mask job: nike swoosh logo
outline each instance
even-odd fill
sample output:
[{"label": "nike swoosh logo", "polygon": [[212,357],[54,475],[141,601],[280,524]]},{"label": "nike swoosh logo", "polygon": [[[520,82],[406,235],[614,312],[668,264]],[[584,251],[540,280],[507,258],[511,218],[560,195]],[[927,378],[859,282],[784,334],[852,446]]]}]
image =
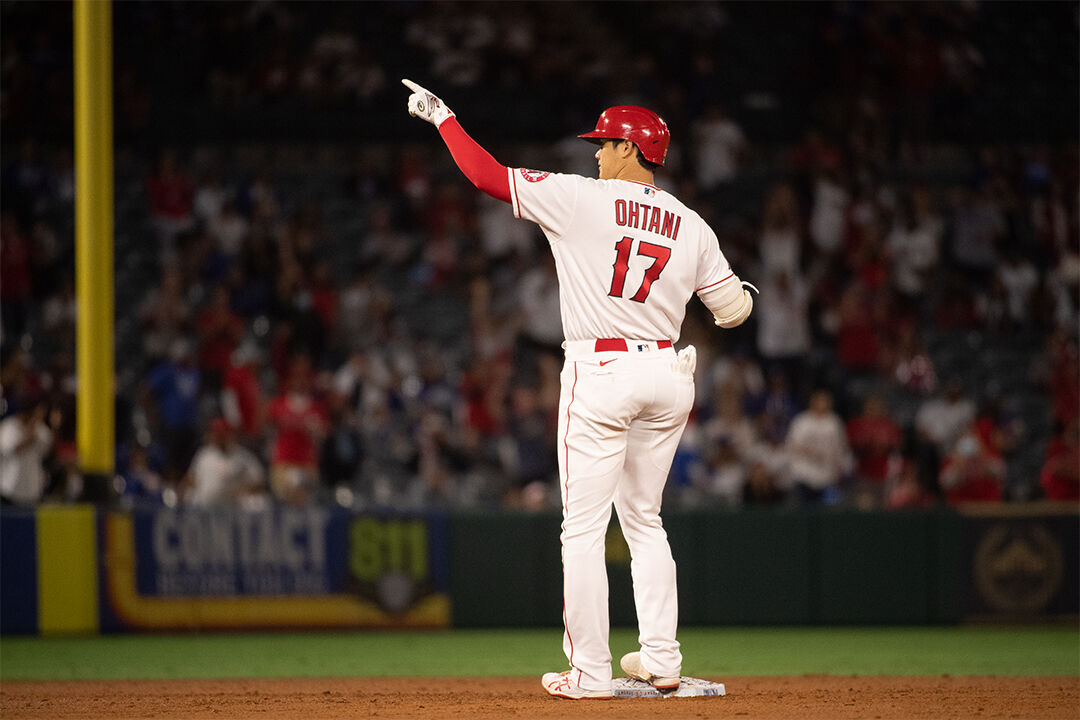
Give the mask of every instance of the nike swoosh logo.
[{"label": "nike swoosh logo", "polygon": [[604,366],[618,359],[619,358],[614,358],[604,361],[600,361],[599,364],[600,366]]}]

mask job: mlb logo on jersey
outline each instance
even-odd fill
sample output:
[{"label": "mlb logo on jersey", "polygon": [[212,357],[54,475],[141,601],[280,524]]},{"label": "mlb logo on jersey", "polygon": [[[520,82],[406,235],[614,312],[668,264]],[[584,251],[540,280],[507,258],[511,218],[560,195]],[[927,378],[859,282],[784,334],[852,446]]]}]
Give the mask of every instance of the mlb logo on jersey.
[{"label": "mlb logo on jersey", "polygon": [[652,195],[653,193],[653,189],[651,188],[646,187],[645,189],[644,187],[644,194],[647,195]]}]

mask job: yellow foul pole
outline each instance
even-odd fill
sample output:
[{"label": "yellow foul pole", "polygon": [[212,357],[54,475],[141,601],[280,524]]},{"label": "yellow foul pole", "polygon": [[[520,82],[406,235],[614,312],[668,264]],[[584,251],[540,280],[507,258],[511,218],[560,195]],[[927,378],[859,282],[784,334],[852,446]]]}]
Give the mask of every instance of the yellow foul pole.
[{"label": "yellow foul pole", "polygon": [[81,467],[87,482],[87,495],[91,500],[103,497],[114,469],[114,358],[113,335],[114,292],[113,265],[113,161],[111,0],[74,0],[74,30],[76,221],[77,360],[77,443]]}]

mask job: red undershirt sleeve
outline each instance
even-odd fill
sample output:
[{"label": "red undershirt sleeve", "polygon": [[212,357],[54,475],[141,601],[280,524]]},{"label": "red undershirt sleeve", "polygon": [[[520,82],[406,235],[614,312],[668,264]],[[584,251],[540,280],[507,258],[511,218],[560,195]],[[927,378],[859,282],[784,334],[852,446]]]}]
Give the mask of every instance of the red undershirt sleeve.
[{"label": "red undershirt sleeve", "polygon": [[511,198],[507,167],[500,164],[483,148],[465,132],[455,117],[450,117],[440,125],[439,132],[459,168],[478,189],[499,200],[509,203]]}]

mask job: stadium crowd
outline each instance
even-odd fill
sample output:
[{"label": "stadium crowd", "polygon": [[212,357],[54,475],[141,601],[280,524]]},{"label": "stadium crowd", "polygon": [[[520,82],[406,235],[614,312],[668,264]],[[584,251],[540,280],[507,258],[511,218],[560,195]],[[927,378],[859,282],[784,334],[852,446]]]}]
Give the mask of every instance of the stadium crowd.
[{"label": "stadium crowd", "polygon": [[[710,221],[732,266],[761,289],[749,324],[730,332],[714,328],[704,307],[692,300],[680,343],[698,347],[697,402],[669,479],[669,501],[689,506],[805,503],[893,509],[980,500],[1080,499],[1078,309],[1080,214],[1076,135],[1023,141],[982,121],[1005,110],[991,100],[989,6],[939,3],[801,7],[813,22],[792,57],[737,78],[713,40],[754,34],[768,46],[794,33],[766,4],[669,3],[635,7],[635,18],[661,38],[647,53],[602,5],[583,5],[598,24],[567,23],[565,3],[318,4],[311,14],[288,2],[118,4],[117,28],[146,28],[117,46],[117,477],[110,490],[121,501],[200,505],[335,502],[354,507],[558,507],[555,427],[562,337],[553,264],[538,230],[469,186],[438,147],[400,134],[405,101],[390,73],[404,51],[482,140],[490,131],[501,162],[592,175],[592,148],[561,139],[588,127],[606,105],[630,101],[659,109],[673,129],[673,157],[660,181]],[[83,493],[75,440],[73,171],[71,146],[47,135],[58,109],[42,105],[70,84],[68,38],[43,21],[36,32],[3,42],[4,142],[0,294],[3,323],[0,495],[7,504],[76,499]],[[236,108],[294,118],[290,137],[242,144],[192,138],[183,132],[182,103],[225,124]],[[365,137],[303,138],[307,115],[363,117]],[[175,81],[174,57],[145,62],[156,39],[208,47]],[[520,99],[520,109],[484,116],[481,90]],[[559,137],[533,137],[538,112],[550,118]],[[161,139],[160,114],[177,113],[176,137]],[[19,11],[48,19],[48,7]]]}]

